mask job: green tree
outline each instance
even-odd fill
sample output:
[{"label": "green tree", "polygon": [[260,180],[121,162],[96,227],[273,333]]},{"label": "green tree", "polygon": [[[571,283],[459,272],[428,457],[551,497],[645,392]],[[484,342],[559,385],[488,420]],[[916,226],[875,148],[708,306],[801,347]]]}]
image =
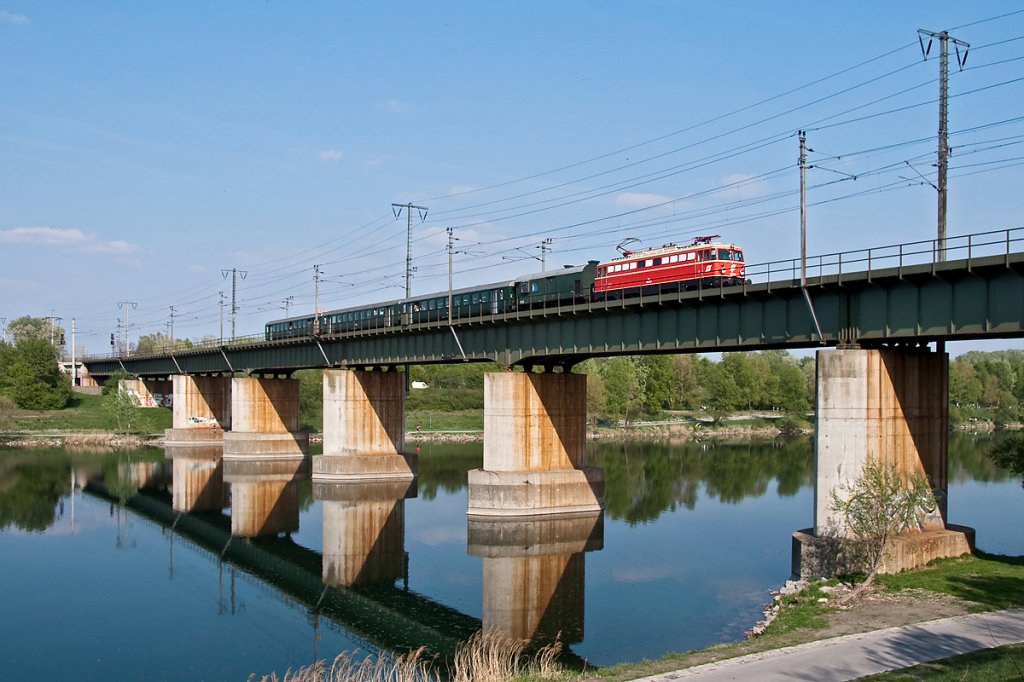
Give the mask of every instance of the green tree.
[{"label": "green tree", "polygon": [[769,383],[770,369],[767,361],[758,354],[737,352],[723,354],[722,360],[723,370],[729,373],[740,392],[741,397],[739,407],[744,407],[749,410],[756,406],[761,408],[766,402],[766,391]]},{"label": "green tree", "polygon": [[638,416],[644,403],[640,376],[633,358],[620,356],[608,360],[599,365],[607,396],[606,405],[609,416],[624,419],[627,423]]},{"label": "green tree", "polygon": [[139,337],[135,347],[135,352],[140,354],[155,353],[177,352],[188,349],[193,347],[193,343],[187,339],[175,339],[172,341],[168,334],[161,332],[157,332],[152,334],[142,335]]},{"label": "green tree", "polygon": [[781,409],[792,415],[802,415],[810,409],[813,392],[808,386],[808,377],[810,366],[802,366],[788,352],[780,350],[768,350],[761,354],[767,365],[771,376],[766,393],[766,406]]},{"label": "green tree", "polygon": [[936,509],[936,501],[931,487],[923,474],[917,473],[905,483],[895,465],[886,465],[872,459],[866,462],[861,475],[831,491],[830,509],[842,519],[843,528],[835,530],[841,534],[841,545],[847,559],[847,566],[855,570],[864,570],[867,574],[865,581],[851,597],[866,587],[874,580],[896,536],[905,531],[919,528],[926,514]]},{"label": "green tree", "polygon": [[293,377],[299,381],[299,412],[300,428],[307,431],[320,432],[323,427],[323,370],[300,370],[294,373]]},{"label": "green tree", "polygon": [[140,410],[138,400],[135,394],[131,392],[119,389],[114,393],[112,398],[108,404],[108,408],[118,424],[118,430],[122,433],[130,433],[138,421],[140,414]]},{"label": "green tree", "polygon": [[573,372],[587,375],[587,418],[592,427],[596,427],[599,419],[606,415],[607,392],[605,387],[603,378],[598,368],[596,359],[589,359],[573,368]]},{"label": "green tree", "polygon": [[678,393],[677,380],[673,367],[673,361],[671,357],[666,355],[650,355],[641,357],[638,361],[638,367],[643,378],[644,394],[643,410],[648,414],[654,415],[673,407],[674,397]]},{"label": "green tree", "polygon": [[671,360],[674,377],[675,394],[671,397],[671,406],[675,409],[697,409],[702,403],[702,391],[700,378],[702,371],[702,364],[708,364],[707,360],[691,354],[673,356]]},{"label": "green tree", "polygon": [[717,421],[740,408],[744,403],[744,398],[738,385],[727,367],[722,363],[710,363],[703,369],[702,384],[704,388],[704,403],[712,417]]},{"label": "green tree", "polygon": [[34,410],[59,409],[65,407],[72,394],[69,377],[60,370],[56,360],[56,350],[45,340],[34,338],[22,338],[12,347],[7,344],[0,345],[0,394],[8,396],[21,408]]}]

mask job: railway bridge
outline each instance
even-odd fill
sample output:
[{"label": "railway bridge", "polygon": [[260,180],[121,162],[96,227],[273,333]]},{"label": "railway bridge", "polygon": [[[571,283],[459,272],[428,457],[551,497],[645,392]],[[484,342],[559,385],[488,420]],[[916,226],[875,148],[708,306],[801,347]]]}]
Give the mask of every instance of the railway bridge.
[{"label": "railway bridge", "polygon": [[815,541],[839,523],[829,510],[830,492],[856,478],[869,460],[894,464],[905,474],[924,473],[936,491],[939,504],[926,524],[927,538],[910,542],[894,569],[965,550],[973,540],[970,530],[950,526],[946,519],[948,359],[946,341],[1024,336],[1024,227],[950,238],[941,252],[933,240],[814,257],[802,265],[796,260],[747,266],[748,283],[707,289],[669,291],[573,305],[552,304],[451,322],[437,321],[280,340],[251,337],[184,351],[150,355],[92,357],[84,361],[91,375],[101,379],[123,369],[140,383],[164,380],[173,383],[174,427],[166,434],[170,443],[222,441],[225,458],[255,454],[271,457],[297,456],[307,451],[303,434],[298,433],[298,386],[289,373],[302,368],[324,368],[324,455],[313,458],[313,479],[326,481],[413,477],[416,459],[404,449],[404,364],[494,361],[511,370],[486,375],[484,467],[470,473],[469,513],[471,517],[573,513],[601,509],[603,474],[585,465],[586,376],[569,370],[585,358],[626,354],[706,352],[784,348],[817,348],[815,527],[801,537],[798,554],[806,558],[815,552]]}]

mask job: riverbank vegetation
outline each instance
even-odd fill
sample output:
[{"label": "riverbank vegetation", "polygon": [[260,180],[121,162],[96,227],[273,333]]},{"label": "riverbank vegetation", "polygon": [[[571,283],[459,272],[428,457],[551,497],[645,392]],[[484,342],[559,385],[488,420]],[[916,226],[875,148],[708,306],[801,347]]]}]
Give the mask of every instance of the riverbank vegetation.
[{"label": "riverbank vegetation", "polygon": [[[798,593],[777,596],[778,614],[761,636],[746,641],[719,645],[700,650],[670,654],[658,659],[622,664],[583,673],[582,679],[606,682],[623,681],[842,635],[853,634],[972,612],[1024,607],[1024,557],[1009,557],[978,552],[972,556],[934,561],[924,568],[895,575],[883,575],[855,602],[843,608],[838,605],[851,589],[833,580],[812,582]],[[1005,647],[991,652],[986,659],[997,669],[1018,653],[1018,649]],[[911,677],[881,677],[885,680],[922,679]],[[1008,679],[980,676],[971,679]],[[948,665],[958,665],[952,658]]]},{"label": "riverbank vegetation", "polygon": [[861,678],[861,682],[915,682],[921,680],[932,682],[962,682],[966,680],[992,681],[997,680],[1019,680],[1024,678],[1024,643],[987,649],[920,664],[906,669],[886,672]]},{"label": "riverbank vegetation", "polygon": [[[669,654],[658,659],[585,670],[558,669],[556,644],[525,657],[523,643],[497,636],[479,634],[462,646],[451,671],[453,680],[551,680],[607,682],[625,681],[711,663],[730,658],[814,641],[827,637],[865,632],[884,627],[913,624],[941,616],[1024,605],[1024,558],[979,554],[972,556],[935,561],[926,568],[883,577],[856,603],[845,608],[838,605],[849,589],[835,581],[815,581],[794,594],[775,596],[779,613],[761,636],[746,641],[717,645],[706,649]],[[376,658],[360,664],[343,653],[331,667],[325,661],[280,677],[264,675],[263,681],[325,682],[331,680],[434,680],[421,650],[387,664]],[[926,673],[958,672],[961,680],[967,665],[976,665],[972,672],[990,671],[995,677],[980,676],[972,679],[1010,679],[998,676],[1000,670],[1015,673],[1014,658],[1021,655],[1024,645],[990,649],[868,679],[890,681],[925,678],[905,676]],[[1009,584],[1017,584],[1016,589],[1006,590]],[[337,676],[342,669],[348,675]]]},{"label": "riverbank vegetation", "polygon": [[510,637],[496,630],[479,631],[458,646],[450,662],[439,661],[429,656],[423,648],[395,657],[368,656],[360,658],[345,652],[337,656],[330,664],[322,660],[294,671],[289,670],[280,678],[275,672],[260,677],[260,682],[443,682],[507,682],[537,680],[559,680],[568,678],[557,661],[562,648],[558,642],[540,647],[530,647],[528,642]]},{"label": "riverbank vegetation", "polygon": [[[148,409],[127,407],[118,403],[116,394],[96,395],[73,393],[62,410],[22,410],[12,403],[4,404],[4,398],[0,395],[0,428],[6,434],[13,436],[37,436],[98,433],[111,434],[129,433],[141,436],[162,435],[165,428],[171,428],[172,418],[171,410],[158,408]],[[132,412],[127,422],[123,421],[125,409]],[[120,411],[122,422],[117,420]]]}]

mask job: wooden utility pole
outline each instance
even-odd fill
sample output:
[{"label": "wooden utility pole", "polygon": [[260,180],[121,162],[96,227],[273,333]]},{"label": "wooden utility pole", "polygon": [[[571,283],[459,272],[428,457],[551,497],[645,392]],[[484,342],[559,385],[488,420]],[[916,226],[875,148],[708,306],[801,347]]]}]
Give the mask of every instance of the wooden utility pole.
[{"label": "wooden utility pole", "polygon": [[[970,45],[966,42],[949,36],[946,31],[936,32],[918,29],[919,41],[924,59],[926,60],[930,51],[933,39],[938,39],[940,43],[939,116],[937,164],[938,171],[937,190],[938,194],[937,217],[937,260],[943,263],[946,259],[947,215],[947,176],[949,149],[948,142],[948,46],[951,41],[956,49],[958,65],[962,71],[965,64]],[[930,37],[926,47],[923,40],[924,36]],[[960,55],[960,47],[964,47],[964,53]]]}]

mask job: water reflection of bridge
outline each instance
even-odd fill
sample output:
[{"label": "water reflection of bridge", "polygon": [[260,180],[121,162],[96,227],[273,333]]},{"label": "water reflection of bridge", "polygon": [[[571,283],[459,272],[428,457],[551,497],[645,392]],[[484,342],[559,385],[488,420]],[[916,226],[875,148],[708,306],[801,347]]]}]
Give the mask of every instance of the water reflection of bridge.
[{"label": "water reflection of bridge", "polygon": [[[315,629],[325,620],[382,649],[401,652],[423,647],[448,658],[459,644],[482,627],[495,628],[517,637],[544,643],[558,637],[567,644],[583,640],[584,587],[583,552],[601,548],[604,538],[600,514],[527,521],[469,521],[470,553],[483,559],[483,620],[474,618],[408,589],[408,557],[404,548],[405,519],[404,500],[417,494],[415,481],[314,484],[313,495],[323,506],[323,554],[301,546],[289,538],[299,528],[299,482],[309,481],[309,458],[269,462],[226,460],[200,448],[168,449],[168,461],[119,467],[117,483],[89,476],[86,491],[112,501],[124,500],[127,507],[163,527],[173,550],[174,539],[181,536],[219,565],[230,564],[274,587],[308,612]],[[568,650],[564,662],[570,665],[582,662]],[[230,501],[230,516],[222,511]]]}]

